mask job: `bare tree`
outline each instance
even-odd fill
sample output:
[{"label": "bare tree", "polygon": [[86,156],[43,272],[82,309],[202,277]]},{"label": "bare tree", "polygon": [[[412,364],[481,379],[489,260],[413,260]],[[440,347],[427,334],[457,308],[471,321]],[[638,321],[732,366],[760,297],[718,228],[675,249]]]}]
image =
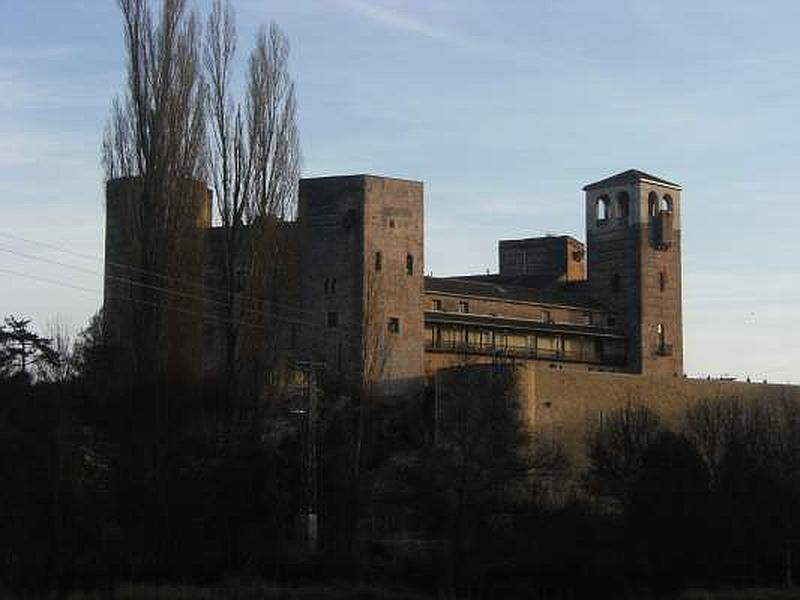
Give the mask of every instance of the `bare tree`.
[{"label": "bare tree", "polygon": [[800,473],[800,404],[787,398],[779,402],[748,402],[733,397],[713,400],[704,400],[690,407],[686,414],[686,432],[706,464],[714,484],[720,480],[722,468],[733,452],[745,452],[754,463],[789,474]]},{"label": "bare tree", "polygon": [[37,377],[44,381],[57,382],[65,382],[71,379],[77,374],[74,353],[74,343],[71,328],[63,315],[57,315],[47,321],[45,330],[53,353],[52,360],[42,363],[37,370]]},{"label": "bare tree", "polygon": [[203,217],[205,158],[205,97],[198,51],[200,30],[195,16],[187,12],[185,0],[163,0],[158,20],[154,21],[148,0],[117,0],[123,16],[127,62],[127,89],[123,95],[115,99],[103,139],[102,160],[108,181],[117,180],[113,189],[122,190],[124,234],[128,246],[124,265],[114,265],[116,281],[127,280],[130,285],[113,288],[122,298],[105,298],[126,303],[107,313],[109,319],[124,313],[128,319],[123,328],[133,341],[128,347],[134,367],[141,373],[149,373],[171,361],[187,356],[187,328],[190,313],[196,313],[203,307],[198,302],[186,308],[186,294],[180,295],[180,282],[202,276],[202,240],[198,226]]},{"label": "bare tree", "polygon": [[601,494],[616,498],[626,505],[630,500],[628,496],[633,478],[637,475],[642,467],[645,455],[650,446],[663,430],[660,420],[656,414],[647,407],[629,402],[627,405],[604,416],[589,433],[587,437],[587,450],[590,463],[589,474],[591,481]]},{"label": "bare tree", "polygon": [[203,52],[204,67],[209,86],[208,105],[208,138],[210,174],[215,194],[217,212],[221,223],[218,239],[221,271],[218,284],[226,291],[222,304],[225,310],[223,345],[225,374],[235,394],[249,393],[263,388],[263,376],[272,371],[280,355],[281,320],[275,318],[285,294],[290,268],[289,236],[282,224],[295,213],[300,164],[294,86],[288,68],[289,45],[281,30],[273,23],[268,31],[260,28],[249,61],[244,102],[235,101],[232,94],[233,64],[237,43],[233,11],[229,3],[215,0],[208,19]]}]

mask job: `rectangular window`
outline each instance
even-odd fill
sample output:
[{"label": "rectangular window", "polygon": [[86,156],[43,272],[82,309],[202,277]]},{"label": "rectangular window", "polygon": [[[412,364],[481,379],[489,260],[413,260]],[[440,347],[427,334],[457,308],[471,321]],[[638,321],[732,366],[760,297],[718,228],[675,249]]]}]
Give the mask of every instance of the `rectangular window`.
[{"label": "rectangular window", "polygon": [[388,329],[389,333],[396,334],[400,334],[400,322],[399,318],[395,317],[390,317],[388,321]]},{"label": "rectangular window", "polygon": [[382,255],[380,251],[376,251],[378,252],[375,252],[375,258],[374,267],[375,271],[381,271],[382,267]]},{"label": "rectangular window", "polygon": [[494,345],[496,349],[506,349],[508,345],[508,337],[506,333],[496,333],[495,336],[495,343]]},{"label": "rectangular window", "polygon": [[338,327],[338,313],[334,311],[327,312],[327,324],[329,328],[334,328]]},{"label": "rectangular window", "polygon": [[483,330],[481,333],[480,345],[484,348],[489,348],[493,347],[493,341],[492,332],[488,330]]},{"label": "rectangular window", "polygon": [[551,311],[547,310],[543,310],[542,313],[542,320],[546,323],[553,323],[553,320]]},{"label": "rectangular window", "polygon": [[406,261],[406,271],[409,276],[413,275],[414,271],[414,259],[412,255],[411,254],[407,254]]},{"label": "rectangular window", "polygon": [[440,299],[433,299],[431,303],[431,309],[434,311],[441,311],[442,309],[442,303]]},{"label": "rectangular window", "polygon": [[468,313],[469,311],[469,303],[466,301],[459,301],[459,305],[458,303],[460,313]]},{"label": "rectangular window", "polygon": [[662,272],[659,272],[659,286],[661,292],[665,291],[666,287],[666,275],[664,271],[660,271]]}]

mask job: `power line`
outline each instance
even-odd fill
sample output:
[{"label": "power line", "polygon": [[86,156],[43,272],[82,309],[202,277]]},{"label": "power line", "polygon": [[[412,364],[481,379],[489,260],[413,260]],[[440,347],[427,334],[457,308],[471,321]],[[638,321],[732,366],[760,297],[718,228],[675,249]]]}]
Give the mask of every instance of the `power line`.
[{"label": "power line", "polygon": [[[112,261],[106,261],[106,264],[147,274],[163,279],[187,283],[192,287],[207,291],[216,292],[227,295],[229,290],[213,287],[188,278],[164,275],[154,271]],[[6,232],[0,231],[0,236],[51,249],[64,254],[77,257],[97,263],[104,262],[100,257],[74,251],[55,244],[27,238]],[[129,278],[112,275],[105,275],[105,277],[119,280],[134,285],[163,291],[168,293],[215,303],[222,306],[233,306],[234,302],[218,300],[205,296],[192,295],[182,291],[145,283]],[[278,302],[259,296],[235,292],[238,297],[244,300],[253,300],[260,303],[267,302],[273,307],[286,309],[295,313],[306,314],[313,318],[319,316],[319,312],[292,305]],[[1,251],[52,264],[81,272],[103,276],[101,272],[42,257],[13,250],[0,248]],[[352,327],[361,327],[360,323],[344,321]],[[242,309],[248,312],[260,312],[256,309]]]},{"label": "power line", "polygon": [[[234,303],[188,293],[173,288],[169,288],[146,283],[126,277],[116,275],[104,274],[105,278],[129,284],[133,286],[152,290],[165,292],[165,293],[190,299],[199,300],[203,302],[210,302],[225,307],[232,307]],[[22,257],[27,259],[34,260],[93,275],[104,276],[101,272],[91,269],[84,268],[59,261],[7,248],[0,247],[0,251]],[[243,308],[243,312],[264,312],[257,309],[247,308]]]},{"label": "power line", "polygon": [[[202,290],[226,294],[230,293],[230,290],[209,286],[203,282],[183,277],[163,274],[152,270],[114,261],[106,260],[105,264],[132,271],[153,276],[167,281],[183,282]],[[0,231],[0,236],[53,250],[65,254],[98,263],[104,263],[103,259],[96,255],[91,255],[74,251],[55,244],[34,240],[6,232]],[[290,305],[275,302],[256,295],[237,293],[238,296],[243,299],[255,300],[259,302],[268,301],[274,306],[285,308],[310,315],[317,316],[316,312]],[[79,267],[69,266],[66,268],[80,269]]]},{"label": "power line", "polygon": [[[223,323],[239,324],[249,327],[259,328],[268,331],[272,331],[263,324],[254,323],[242,320],[235,320],[212,314],[204,311],[200,312],[159,302],[110,293],[106,297],[150,306],[163,308],[185,314],[197,316],[205,319]],[[100,290],[79,286],[66,282],[46,277],[38,276],[2,268],[0,268],[1,273],[77,290],[102,296]],[[329,328],[304,320],[293,319],[273,313],[251,309],[256,312],[285,323],[318,329],[330,332]],[[336,329],[336,337],[351,337],[355,339],[360,339],[360,335]]]}]

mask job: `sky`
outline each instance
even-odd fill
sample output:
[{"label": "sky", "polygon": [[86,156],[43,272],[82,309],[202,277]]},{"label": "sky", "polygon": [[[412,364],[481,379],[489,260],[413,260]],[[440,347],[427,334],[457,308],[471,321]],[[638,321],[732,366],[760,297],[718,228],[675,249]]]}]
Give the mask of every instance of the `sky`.
[{"label": "sky", "polygon": [[[290,67],[296,83],[304,176],[368,173],[421,180],[425,183],[426,272],[449,275],[497,269],[497,240],[557,233],[584,238],[582,185],[633,167],[682,184],[683,283],[685,370],[691,376],[721,375],[800,384],[800,191],[800,36],[796,35],[800,4],[792,1],[652,0],[234,0],[242,65],[260,24],[279,23],[291,42]],[[0,315],[28,315],[41,330],[55,321],[80,329],[101,304],[104,215],[99,146],[112,98],[123,90],[125,70],[120,13],[112,0],[0,0]],[[203,13],[208,2],[191,4]]]}]

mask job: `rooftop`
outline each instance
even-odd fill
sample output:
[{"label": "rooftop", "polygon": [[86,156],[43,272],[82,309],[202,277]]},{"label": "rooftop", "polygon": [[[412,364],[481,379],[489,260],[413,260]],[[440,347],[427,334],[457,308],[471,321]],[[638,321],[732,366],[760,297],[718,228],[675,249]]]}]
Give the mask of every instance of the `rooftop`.
[{"label": "rooftop", "polygon": [[488,275],[484,276],[467,276],[440,278],[425,277],[425,292],[450,294],[547,305],[605,310],[606,307],[584,294],[575,286],[561,286],[533,287],[509,284],[509,281],[539,284],[548,283],[543,280],[531,281],[520,277],[506,278],[499,275]]},{"label": "rooftop", "polygon": [[636,169],[631,169],[593,183],[588,184],[582,188],[586,191],[599,187],[604,187],[638,182],[642,181],[656,184],[661,186],[673,188],[678,190],[682,189],[680,185],[644,172]]}]

